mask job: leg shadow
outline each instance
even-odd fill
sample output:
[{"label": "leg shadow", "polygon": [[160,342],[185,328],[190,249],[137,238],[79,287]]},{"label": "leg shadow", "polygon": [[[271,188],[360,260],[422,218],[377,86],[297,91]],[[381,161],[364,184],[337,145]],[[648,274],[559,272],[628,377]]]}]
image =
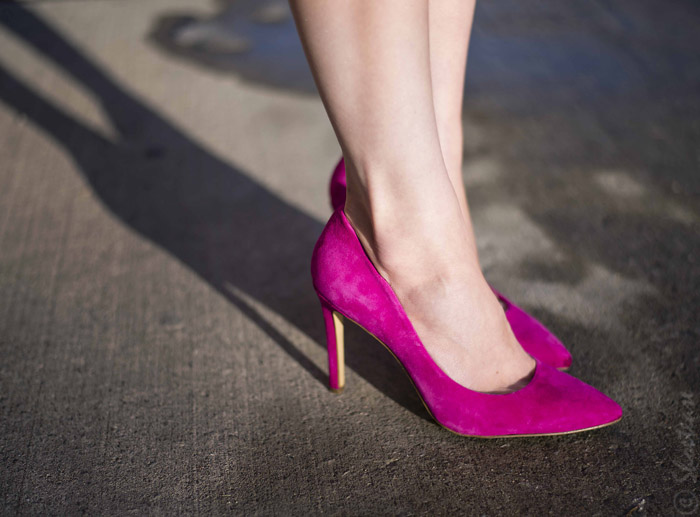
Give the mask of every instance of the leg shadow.
[{"label": "leg shadow", "polygon": [[[0,66],[0,100],[35,123],[69,152],[83,176],[105,207],[132,229],[170,253],[202,278],[251,319],[292,358],[320,382],[326,383],[327,375],[270,323],[245,298],[256,300],[281,316],[321,344],[323,336],[319,305],[310,284],[309,259],[315,242],[322,229],[322,224],[291,206],[251,179],[240,169],[212,155],[126,90],[35,14],[15,3],[0,10],[0,24],[58,65],[71,77],[93,93],[116,129],[117,137],[114,141],[106,139],[45,99]],[[408,381],[397,382],[398,367],[391,365],[379,346],[369,339],[357,340],[346,364],[380,391],[419,416],[428,418],[416,394],[407,388]]]}]

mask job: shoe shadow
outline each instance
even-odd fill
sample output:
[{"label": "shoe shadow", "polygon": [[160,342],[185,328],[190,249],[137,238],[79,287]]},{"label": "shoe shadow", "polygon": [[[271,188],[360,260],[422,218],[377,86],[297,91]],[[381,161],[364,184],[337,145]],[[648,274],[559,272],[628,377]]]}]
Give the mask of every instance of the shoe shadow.
[{"label": "shoe shadow", "polygon": [[[93,93],[113,125],[117,136],[110,141],[40,95],[0,65],[0,100],[41,128],[70,153],[85,180],[106,208],[129,227],[165,250],[188,267],[260,327],[283,351],[323,385],[327,383],[327,374],[268,321],[256,307],[259,302],[294,325],[319,344],[324,342],[320,307],[311,286],[309,268],[310,254],[323,225],[282,200],[247,176],[241,169],[214,156],[126,90],[37,15],[18,4],[0,9],[0,24],[61,68],[72,78]],[[416,394],[407,388],[408,381],[396,382],[399,369],[389,363],[378,344],[367,338],[353,340],[346,364],[381,392],[422,418],[429,419]]]}]

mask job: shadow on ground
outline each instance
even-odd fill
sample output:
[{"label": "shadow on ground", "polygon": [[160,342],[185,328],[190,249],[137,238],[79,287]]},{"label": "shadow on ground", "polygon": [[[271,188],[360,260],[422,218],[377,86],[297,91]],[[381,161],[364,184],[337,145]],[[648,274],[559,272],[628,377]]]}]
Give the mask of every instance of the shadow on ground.
[{"label": "shadow on ground", "polygon": [[222,10],[214,15],[208,16],[176,12],[163,14],[155,23],[150,37],[157,47],[174,56],[186,60],[207,70],[223,73],[232,73],[245,80],[274,88],[315,95],[317,91],[310,72],[286,1],[272,0],[246,0],[231,2],[224,2]]},{"label": "shadow on ground", "polygon": [[[260,303],[281,316],[320,343],[325,343],[318,301],[312,289],[309,272],[310,254],[323,225],[286,203],[252,180],[233,164],[224,162],[201,147],[124,89],[31,11],[18,5],[2,12],[0,23],[65,70],[67,74],[93,92],[118,132],[115,143],[100,135],[45,99],[0,67],[0,99],[46,131],[70,153],[86,180],[105,206],[128,226],[166,250],[200,276],[266,332],[283,350],[321,383],[327,384],[327,375],[261,315],[248,300]],[[345,363],[382,392],[423,418],[429,418],[407,379],[395,383],[398,366],[367,337],[358,336]]]}]

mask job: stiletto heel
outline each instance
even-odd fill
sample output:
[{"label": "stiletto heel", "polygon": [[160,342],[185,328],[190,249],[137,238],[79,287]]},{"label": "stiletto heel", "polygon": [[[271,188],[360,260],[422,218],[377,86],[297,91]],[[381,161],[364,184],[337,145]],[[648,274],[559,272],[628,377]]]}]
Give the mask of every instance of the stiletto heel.
[{"label": "stiletto heel", "polygon": [[314,249],[311,269],[314,287],[321,300],[328,345],[331,390],[339,392],[344,386],[343,333],[343,318],[353,321],[381,342],[404,367],[429,412],[441,426],[460,435],[480,437],[496,437],[564,434],[593,429],[614,423],[622,417],[622,411],[617,403],[591,386],[537,359],[534,372],[527,386],[505,394],[488,394],[469,389],[450,378],[434,361],[424,346],[390,285],[378,272],[366,254],[354,230],[342,210],[337,210],[330,218]]},{"label": "stiletto heel", "polygon": [[338,312],[332,309],[325,301],[321,300],[322,311],[325,325],[327,345],[329,372],[329,389],[334,393],[341,394],[345,384],[344,359],[344,331],[343,316]]},{"label": "stiletto heel", "polygon": [[[559,339],[540,322],[532,316],[513,303],[500,293],[492,288],[494,293],[504,308],[506,317],[516,338],[524,350],[533,357],[560,370],[566,370],[571,366],[572,356]],[[346,198],[346,173],[344,161],[342,157],[334,170],[330,181],[329,190],[331,203],[333,210],[343,210]]]}]

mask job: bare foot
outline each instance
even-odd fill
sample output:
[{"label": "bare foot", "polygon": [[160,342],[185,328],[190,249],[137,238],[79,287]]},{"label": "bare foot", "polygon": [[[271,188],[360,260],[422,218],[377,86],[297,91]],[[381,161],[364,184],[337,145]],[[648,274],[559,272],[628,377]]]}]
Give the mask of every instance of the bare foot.
[{"label": "bare foot", "polygon": [[430,355],[449,377],[467,388],[486,393],[506,393],[526,385],[534,370],[535,362],[522,348],[514,336],[499,303],[483,277],[474,250],[474,245],[453,191],[451,196],[429,207],[418,207],[392,220],[374,221],[367,210],[349,198],[345,212],[377,270],[391,285],[426,349]]}]

